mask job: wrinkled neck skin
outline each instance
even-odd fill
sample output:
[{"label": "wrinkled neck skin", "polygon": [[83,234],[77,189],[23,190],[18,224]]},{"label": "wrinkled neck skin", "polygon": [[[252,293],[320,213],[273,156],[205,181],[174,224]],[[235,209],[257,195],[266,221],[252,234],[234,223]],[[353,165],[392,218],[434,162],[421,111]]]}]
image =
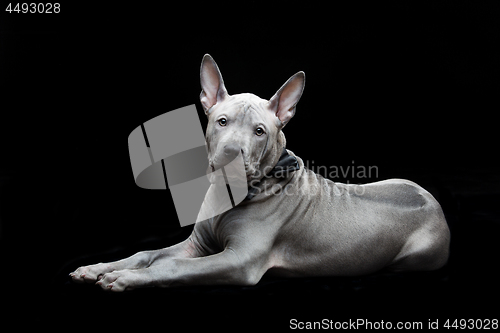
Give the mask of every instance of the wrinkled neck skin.
[{"label": "wrinkled neck skin", "polygon": [[267,174],[271,171],[278,162],[280,157],[283,150],[286,146],[286,139],[284,134],[280,129],[277,135],[277,140],[273,142],[272,147],[269,148],[264,156],[261,161],[259,169],[259,174],[260,176],[254,179],[249,182],[249,186],[256,186],[259,181]]}]

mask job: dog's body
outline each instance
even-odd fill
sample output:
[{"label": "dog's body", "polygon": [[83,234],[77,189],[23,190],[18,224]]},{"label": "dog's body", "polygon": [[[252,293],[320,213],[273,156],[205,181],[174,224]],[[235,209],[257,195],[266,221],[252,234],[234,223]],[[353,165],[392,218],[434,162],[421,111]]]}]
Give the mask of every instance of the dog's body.
[{"label": "dog's body", "polygon": [[248,183],[255,190],[255,196],[232,209],[213,218],[196,224],[190,237],[183,242],[163,250],[142,252],[121,261],[81,267],[70,274],[75,282],[96,282],[104,289],[118,291],[146,286],[169,286],[183,284],[234,284],[245,285],[257,283],[266,272],[287,277],[310,276],[348,276],[365,274],[386,268],[396,271],[431,270],[442,267],[447,262],[450,237],[449,230],[439,203],[426,191],[416,184],[406,180],[393,179],[364,185],[350,185],[335,183],[305,168],[302,160],[291,152],[286,151],[298,161],[299,169],[279,177],[264,177],[271,168],[277,164],[286,144],[282,129],[295,113],[295,107],[302,93],[305,81],[304,73],[300,72],[290,78],[269,101],[250,94],[228,95],[218,68],[212,58],[208,55],[203,58],[201,73],[202,89],[201,102],[209,119],[207,130],[207,142],[210,166],[214,169],[224,165],[239,152],[243,154]]}]

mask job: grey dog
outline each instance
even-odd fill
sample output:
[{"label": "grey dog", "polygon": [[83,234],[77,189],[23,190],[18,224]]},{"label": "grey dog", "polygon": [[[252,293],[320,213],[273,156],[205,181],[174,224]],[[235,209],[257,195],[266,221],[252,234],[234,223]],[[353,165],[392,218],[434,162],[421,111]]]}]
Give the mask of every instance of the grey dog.
[{"label": "grey dog", "polygon": [[201,67],[201,103],[208,118],[206,137],[210,168],[219,168],[242,152],[248,184],[251,189],[246,199],[234,208],[213,218],[197,223],[188,239],[176,245],[155,251],[143,251],[120,261],[80,267],[70,275],[75,282],[90,282],[115,292],[147,286],[168,287],[178,285],[213,285],[217,284],[252,285],[257,284],[265,273],[286,277],[325,276],[353,276],[367,274],[385,268],[392,271],[417,271],[438,269],[447,262],[449,254],[450,232],[440,205],[430,193],[410,180],[393,179],[361,185],[352,185],[333,182],[305,168],[303,161],[290,150],[285,149],[286,141],[282,130],[294,115],[305,84],[305,75],[302,71],[294,74],[269,101],[249,93],[229,95],[217,65],[210,55],[204,55]]}]

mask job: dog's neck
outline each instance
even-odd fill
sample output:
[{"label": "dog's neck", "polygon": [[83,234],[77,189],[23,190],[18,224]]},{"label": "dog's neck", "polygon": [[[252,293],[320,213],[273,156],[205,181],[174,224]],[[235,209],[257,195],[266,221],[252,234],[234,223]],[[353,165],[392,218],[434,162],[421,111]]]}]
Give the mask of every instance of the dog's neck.
[{"label": "dog's neck", "polygon": [[259,177],[252,179],[248,186],[256,185],[275,167],[279,160],[281,156],[283,150],[286,146],[286,140],[284,135],[282,131],[280,130],[277,135],[277,139],[267,150],[260,163],[258,171]]},{"label": "dog's neck", "polygon": [[279,160],[283,150],[286,146],[286,140],[284,135],[282,131],[280,130],[277,135],[277,139],[274,143],[268,150],[262,159],[259,168],[259,177],[257,180],[259,181],[271,170],[275,167]]},{"label": "dog's neck", "polygon": [[265,169],[264,176],[260,178],[249,182],[248,187],[249,185],[248,193],[245,199],[248,201],[267,188],[268,188],[277,182],[283,181],[287,178],[292,177],[294,172],[300,169],[300,165],[295,156],[291,156],[285,148],[284,136],[280,135],[281,137],[279,144],[274,147],[281,147],[281,152],[276,162],[274,163],[275,158],[271,159],[273,160],[272,168],[268,165]]}]

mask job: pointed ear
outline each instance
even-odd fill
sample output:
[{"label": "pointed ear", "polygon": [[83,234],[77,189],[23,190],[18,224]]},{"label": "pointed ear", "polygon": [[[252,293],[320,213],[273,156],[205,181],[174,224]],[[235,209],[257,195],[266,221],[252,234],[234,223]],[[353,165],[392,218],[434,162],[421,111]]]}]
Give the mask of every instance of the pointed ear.
[{"label": "pointed ear", "polygon": [[305,73],[301,71],[291,77],[276,93],[269,101],[269,108],[280,120],[283,128],[287,123],[294,115],[296,106],[303,92],[305,84]]},{"label": "pointed ear", "polygon": [[228,94],[226,89],[220,72],[217,65],[213,59],[209,54],[205,54],[202,61],[200,72],[200,79],[202,90],[200,97],[201,103],[207,115],[209,114],[209,110],[212,106],[226,98]]}]

